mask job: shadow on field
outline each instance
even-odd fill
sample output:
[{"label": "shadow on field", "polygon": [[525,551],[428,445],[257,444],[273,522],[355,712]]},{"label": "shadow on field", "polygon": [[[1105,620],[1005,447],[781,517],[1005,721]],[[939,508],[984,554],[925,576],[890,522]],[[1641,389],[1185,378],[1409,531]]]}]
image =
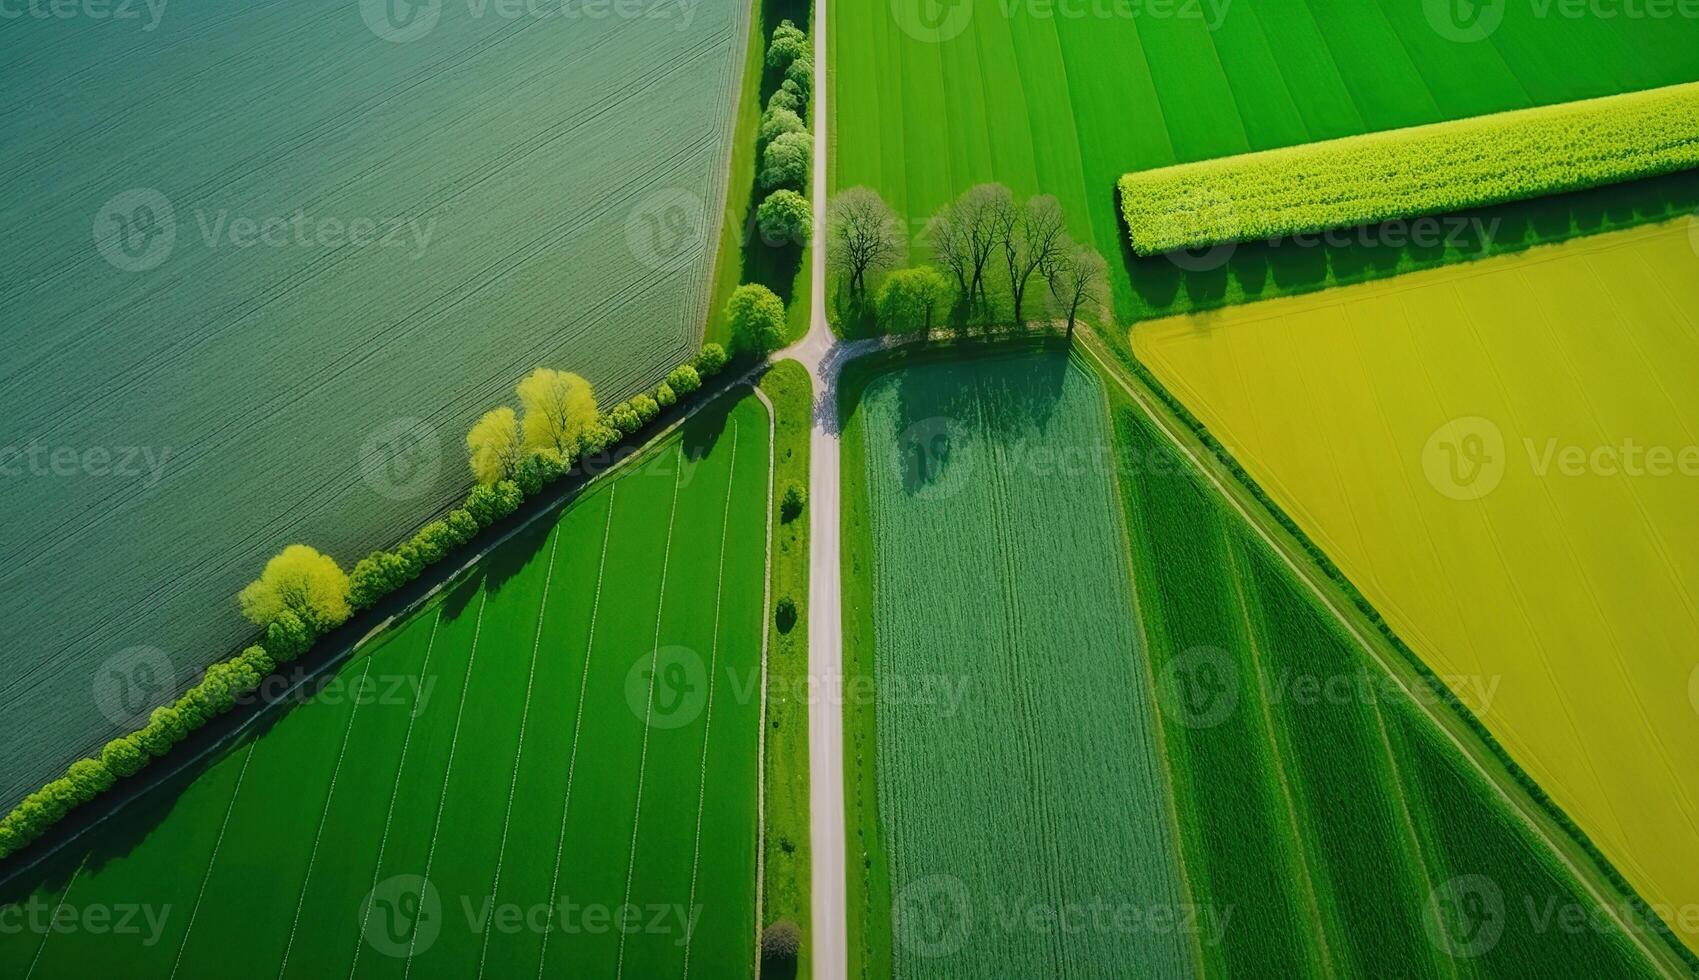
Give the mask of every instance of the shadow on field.
[{"label": "shadow on field", "polygon": [[[994,358],[980,357],[915,365],[897,375],[898,421],[897,447],[905,492],[915,495],[940,482],[948,471],[957,440],[969,437],[995,447],[1045,431],[1061,396],[1070,361],[1066,351],[1049,351]],[[986,370],[990,367],[1007,366],[1017,361],[1019,371]]]},{"label": "shadow on field", "polygon": [[[1213,309],[1233,299],[1233,284],[1247,301],[1264,297],[1273,288],[1279,295],[1295,294],[1490,256],[1680,217],[1699,208],[1699,169],[1626,183],[1414,220],[1401,227],[1388,224],[1345,229],[1330,233],[1326,242],[1315,236],[1239,243],[1228,256],[1181,252],[1142,258],[1132,251],[1118,200],[1115,204],[1122,262],[1145,316]],[[1408,232],[1418,228],[1425,230],[1419,241]]]}]

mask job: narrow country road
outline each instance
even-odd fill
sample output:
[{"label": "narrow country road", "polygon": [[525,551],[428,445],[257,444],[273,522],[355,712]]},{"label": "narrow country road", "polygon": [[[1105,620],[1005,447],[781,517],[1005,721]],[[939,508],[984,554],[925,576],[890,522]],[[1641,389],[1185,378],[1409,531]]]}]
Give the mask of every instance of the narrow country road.
[{"label": "narrow country road", "polygon": [[810,804],[812,864],[812,969],[816,980],[847,980],[846,836],[843,761],[843,715],[836,692],[842,688],[842,633],[839,496],[840,460],[835,384],[839,358],[826,316],[826,207],[828,182],[827,43],[826,0],[814,0],[812,22],[815,74],[811,120],[814,137],[812,176],[813,216],[810,329],[805,338],[782,355],[796,358],[808,369],[814,381],[815,407],[811,441],[810,508],[811,557],[809,607],[809,676],[814,696],[809,707]]}]

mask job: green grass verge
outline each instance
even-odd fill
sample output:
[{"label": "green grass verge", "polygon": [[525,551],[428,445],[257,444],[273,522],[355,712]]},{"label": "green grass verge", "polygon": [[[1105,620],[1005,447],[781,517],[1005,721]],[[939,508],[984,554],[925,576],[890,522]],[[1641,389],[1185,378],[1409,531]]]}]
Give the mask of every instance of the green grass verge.
[{"label": "green grass verge", "polygon": [[808,508],[787,522],[780,511],[786,487],[809,487],[813,396],[811,378],[799,363],[787,360],[771,367],[758,384],[772,401],[776,418],[773,531],[769,545],[771,592],[775,606],[786,596],[795,602],[798,617],[786,632],[769,616],[768,694],[765,739],[765,813],[763,926],[785,918],[795,923],[804,937],[796,975],[810,976],[811,875],[810,792],[808,726],[808,602],[810,571],[810,518]]},{"label": "green grass verge", "polygon": [[1671,173],[1699,166],[1699,82],[1557,105],[1486,115],[1130,173],[1119,181],[1121,208],[1133,249],[1141,256],[1451,212]]}]

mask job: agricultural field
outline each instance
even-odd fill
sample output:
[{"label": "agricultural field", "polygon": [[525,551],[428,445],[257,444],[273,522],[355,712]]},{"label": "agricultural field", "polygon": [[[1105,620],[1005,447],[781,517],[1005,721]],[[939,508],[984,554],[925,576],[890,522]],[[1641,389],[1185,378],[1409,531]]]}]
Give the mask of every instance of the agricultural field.
[{"label": "agricultural field", "polygon": [[11,176],[0,214],[10,232],[0,246],[0,321],[8,326],[0,376],[0,514],[0,621],[11,651],[0,687],[0,717],[33,736],[14,745],[0,778],[3,808],[131,720],[97,710],[88,681],[110,659],[141,647],[166,664],[145,698],[166,702],[248,635],[230,597],[288,540],[314,540],[345,561],[402,537],[466,488],[458,441],[474,417],[540,363],[584,373],[611,405],[695,351],[704,325],[750,4],[643,4],[643,17],[578,16],[578,4],[398,4],[433,11],[402,30],[385,24],[381,2],[295,0],[285,3],[97,5],[146,14],[138,20],[9,16],[0,35],[0,70],[10,97],[0,115],[0,163]]},{"label": "agricultural field", "polygon": [[52,859],[52,867],[6,885],[0,915],[0,974],[10,977],[85,977],[109,974],[121,962],[126,977],[225,977],[236,962],[249,974],[286,977],[523,976],[749,976],[756,930],[758,773],[772,417],[753,396],[711,404],[624,474],[595,484],[553,520],[530,525],[419,611],[362,649],[315,693],[187,781],[165,787]]},{"label": "agricultural field", "polygon": [[1191,971],[1193,937],[1179,931],[1109,933],[1029,926],[1027,916],[1100,902],[1119,907],[1179,909],[1185,901],[1156,720],[1130,615],[1130,588],[1110,476],[1104,468],[1066,479],[1049,478],[1024,455],[1087,449],[1107,440],[1101,388],[1090,374],[1064,354],[928,363],[873,377],[862,391],[845,440],[846,513],[861,513],[868,547],[860,573],[846,566],[846,581],[870,572],[870,604],[846,609],[846,652],[851,660],[869,655],[877,703],[850,702],[876,717],[877,817],[888,865],[889,911],[869,910],[864,954],[871,975],[959,977],[1064,975],[1174,977]]},{"label": "agricultural field", "polygon": [[1137,326],[1131,337],[1138,356],[1233,453],[1440,677],[1491,679],[1497,688],[1490,700],[1461,684],[1456,693],[1646,899],[1669,914],[1690,945],[1699,946],[1691,912],[1699,881],[1699,681],[1690,640],[1699,628],[1699,521],[1692,504],[1699,471],[1699,400],[1691,380],[1699,367],[1699,339],[1692,312],[1699,304],[1699,226],[1680,221],[1392,281]]},{"label": "agricultural field", "polygon": [[1439,226],[1430,246],[1389,238],[1312,248],[1262,245],[1239,249],[1230,260],[1182,264],[1126,255],[1116,204],[1115,183],[1129,172],[1377,131],[1699,80],[1699,19],[1567,17],[1542,4],[1487,4],[1503,21],[1458,25],[1443,14],[1446,5],[1393,0],[1325,4],[1314,0],[1241,0],[1176,4],[967,2],[942,7],[922,0],[836,0],[831,4],[833,187],[873,186],[912,224],[915,261],[927,258],[918,238],[925,220],[948,200],[980,181],[1002,181],[1020,197],[1045,192],[1060,199],[1074,235],[1109,257],[1116,309],[1122,321],[1354,281],[1671,214],[1699,203],[1699,177],[1684,175],[1471,213],[1480,225]]},{"label": "agricultural field", "polygon": [[[857,411],[846,428],[846,613],[846,670],[881,693],[876,707],[850,702],[851,863],[866,868],[851,890],[851,947],[865,950],[855,976],[982,976],[986,963],[1016,963],[1020,975],[1505,975],[1653,976],[1677,957],[1620,896],[1590,892],[1569,862],[1575,849],[1521,816],[1459,748],[1445,703],[1413,695],[1336,620],[1267,543],[1175,452],[1128,396],[1064,354],[942,359],[922,358],[845,390]],[[1057,930],[1051,910],[1074,910],[1096,928]],[[1090,917],[1094,907],[1139,910],[1131,918]],[[1557,928],[1553,913],[1587,922],[1584,929]],[[906,702],[891,691],[932,693]]]}]

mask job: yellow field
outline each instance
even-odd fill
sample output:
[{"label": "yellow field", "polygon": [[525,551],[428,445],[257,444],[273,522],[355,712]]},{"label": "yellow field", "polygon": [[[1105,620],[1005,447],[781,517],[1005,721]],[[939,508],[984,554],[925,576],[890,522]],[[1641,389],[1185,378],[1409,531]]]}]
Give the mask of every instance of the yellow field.
[{"label": "yellow field", "polygon": [[1547,790],[1690,945],[1699,948],[1699,354],[1699,218],[1361,286],[1139,325],[1132,334],[1136,352],[1218,437],[1383,613],[1395,630],[1474,708],[1520,764]]}]

